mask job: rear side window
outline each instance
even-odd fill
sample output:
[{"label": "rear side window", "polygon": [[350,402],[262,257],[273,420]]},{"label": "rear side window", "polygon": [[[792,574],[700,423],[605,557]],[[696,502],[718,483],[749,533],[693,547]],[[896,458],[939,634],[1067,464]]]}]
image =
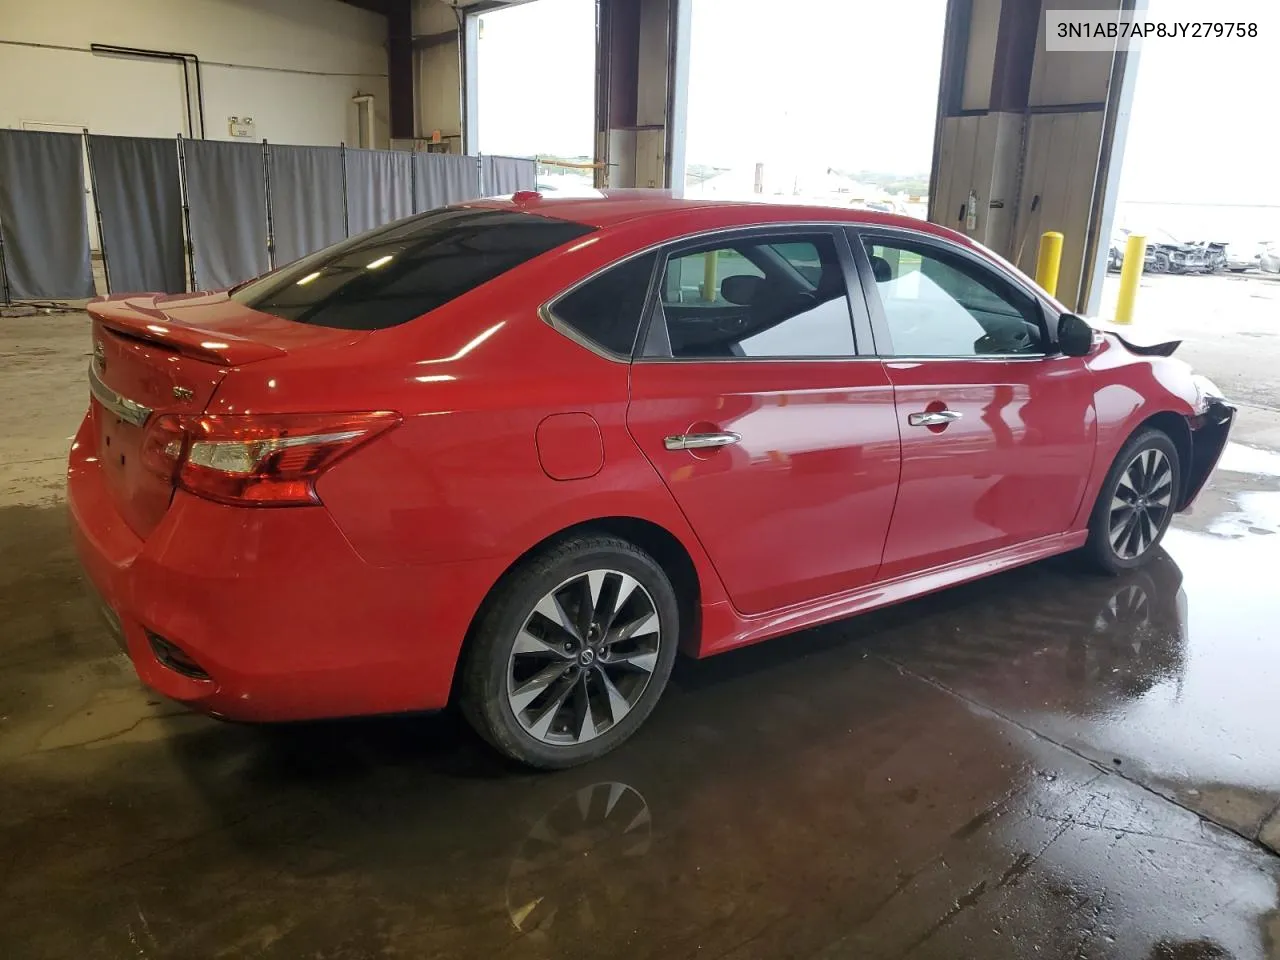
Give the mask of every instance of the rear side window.
[{"label": "rear side window", "polygon": [[660,304],[672,358],[687,359],[850,357],[856,355],[851,312],[839,253],[831,234],[812,235],[754,236],[673,256],[668,260],[662,281]]},{"label": "rear side window", "polygon": [[378,330],[402,324],[443,305],[531,259],[593,231],[589,226],[519,212],[447,208],[408,218],[349,239],[301,259],[235,290],[231,298],[254,309],[301,323],[351,330]]},{"label": "rear side window", "polygon": [[603,272],[557,302],[552,310],[556,318],[588,340],[617,355],[631,357],[657,254],[648,254],[625,262]]}]

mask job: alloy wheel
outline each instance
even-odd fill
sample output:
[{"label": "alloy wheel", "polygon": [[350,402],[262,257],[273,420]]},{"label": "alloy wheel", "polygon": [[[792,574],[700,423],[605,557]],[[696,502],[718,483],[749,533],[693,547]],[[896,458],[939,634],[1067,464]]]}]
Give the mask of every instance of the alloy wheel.
[{"label": "alloy wheel", "polygon": [[616,570],[597,569],[574,576],[544,595],[527,617],[514,642],[507,673],[507,695],[510,708],[520,726],[534,738],[549,744],[570,745],[591,741],[614,727],[633,709],[642,696],[657,665],[662,636],[656,607],[648,591],[634,577]]},{"label": "alloy wheel", "polygon": [[1149,448],[1139,452],[1122,472],[1112,498],[1108,528],[1110,544],[1116,556],[1126,560],[1135,559],[1145,553],[1158,539],[1172,507],[1173,473],[1168,457],[1159,449]]}]

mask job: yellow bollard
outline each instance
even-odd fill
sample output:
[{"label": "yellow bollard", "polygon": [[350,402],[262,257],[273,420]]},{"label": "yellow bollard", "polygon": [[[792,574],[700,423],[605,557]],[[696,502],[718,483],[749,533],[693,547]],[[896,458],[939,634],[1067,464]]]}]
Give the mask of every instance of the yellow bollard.
[{"label": "yellow bollard", "polygon": [[1121,271],[1119,290],[1114,320],[1115,324],[1131,324],[1133,320],[1133,312],[1136,295],[1145,259],[1146,237],[1130,234],[1127,240]]},{"label": "yellow bollard", "polygon": [[714,250],[704,253],[704,270],[703,301],[712,302],[716,299],[718,292],[718,282],[717,278],[718,266],[718,251]]},{"label": "yellow bollard", "polygon": [[1064,238],[1062,233],[1050,230],[1042,235],[1039,248],[1035,281],[1053,297],[1056,293]]}]

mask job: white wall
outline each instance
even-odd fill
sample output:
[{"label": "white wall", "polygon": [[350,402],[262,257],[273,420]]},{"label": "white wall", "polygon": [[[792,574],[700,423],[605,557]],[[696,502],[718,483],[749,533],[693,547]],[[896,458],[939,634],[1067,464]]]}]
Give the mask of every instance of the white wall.
[{"label": "white wall", "polygon": [[[38,0],[0,0],[0,127],[21,127],[25,121],[86,126],[94,133],[169,137],[188,134],[181,67],[179,63],[100,56],[88,52],[91,42],[194,53],[202,60],[206,137],[229,140],[228,116],[253,116],[257,138],[274,142],[319,145],[357,142],[353,95],[366,92],[376,97],[378,145],[387,141],[385,19],[336,0]],[[191,71],[192,111],[196,107]]]},{"label": "white wall", "polygon": [[974,0],[970,21],[970,26],[961,96],[961,109],[968,110],[987,109],[990,103],[1000,16],[1002,4],[1001,0]]},{"label": "white wall", "polygon": [[[415,88],[417,103],[416,133],[425,138],[434,130],[440,130],[443,136],[457,138],[454,150],[461,153],[460,67],[458,42],[456,41],[414,50],[415,70]],[[415,0],[413,11],[413,33],[419,36],[429,36],[458,30],[458,20],[452,7],[440,0]]]}]

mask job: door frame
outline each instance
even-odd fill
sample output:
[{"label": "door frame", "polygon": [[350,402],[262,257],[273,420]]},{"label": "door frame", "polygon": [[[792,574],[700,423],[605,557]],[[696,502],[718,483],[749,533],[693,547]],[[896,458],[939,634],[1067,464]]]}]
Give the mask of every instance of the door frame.
[{"label": "door frame", "polygon": [[[658,254],[631,359],[633,363],[679,363],[832,361],[845,359],[877,357],[872,322],[866,290],[861,290],[859,274],[847,231],[848,223],[788,221],[714,230],[688,235],[655,248]],[[819,356],[684,358],[647,354],[650,343],[650,331],[656,320],[661,301],[662,280],[671,257],[730,245],[736,240],[789,235],[823,235],[832,238],[840,262],[846,288],[846,298],[852,320],[854,352],[847,357]]]},{"label": "door frame", "polygon": [[[886,360],[970,360],[981,361],[995,359],[1003,361],[1019,360],[1036,361],[1059,355],[1057,329],[1060,312],[1047,298],[1046,294],[1014,271],[958,243],[930,233],[892,226],[853,224],[846,227],[848,244],[857,269],[871,322],[871,334],[877,355]],[[980,270],[985,270],[1030,298],[1038,305],[1042,316],[1042,332],[1045,337],[1046,349],[1043,353],[912,357],[895,355],[891,336],[864,241],[880,239],[888,242],[905,241],[960,259]]]}]

